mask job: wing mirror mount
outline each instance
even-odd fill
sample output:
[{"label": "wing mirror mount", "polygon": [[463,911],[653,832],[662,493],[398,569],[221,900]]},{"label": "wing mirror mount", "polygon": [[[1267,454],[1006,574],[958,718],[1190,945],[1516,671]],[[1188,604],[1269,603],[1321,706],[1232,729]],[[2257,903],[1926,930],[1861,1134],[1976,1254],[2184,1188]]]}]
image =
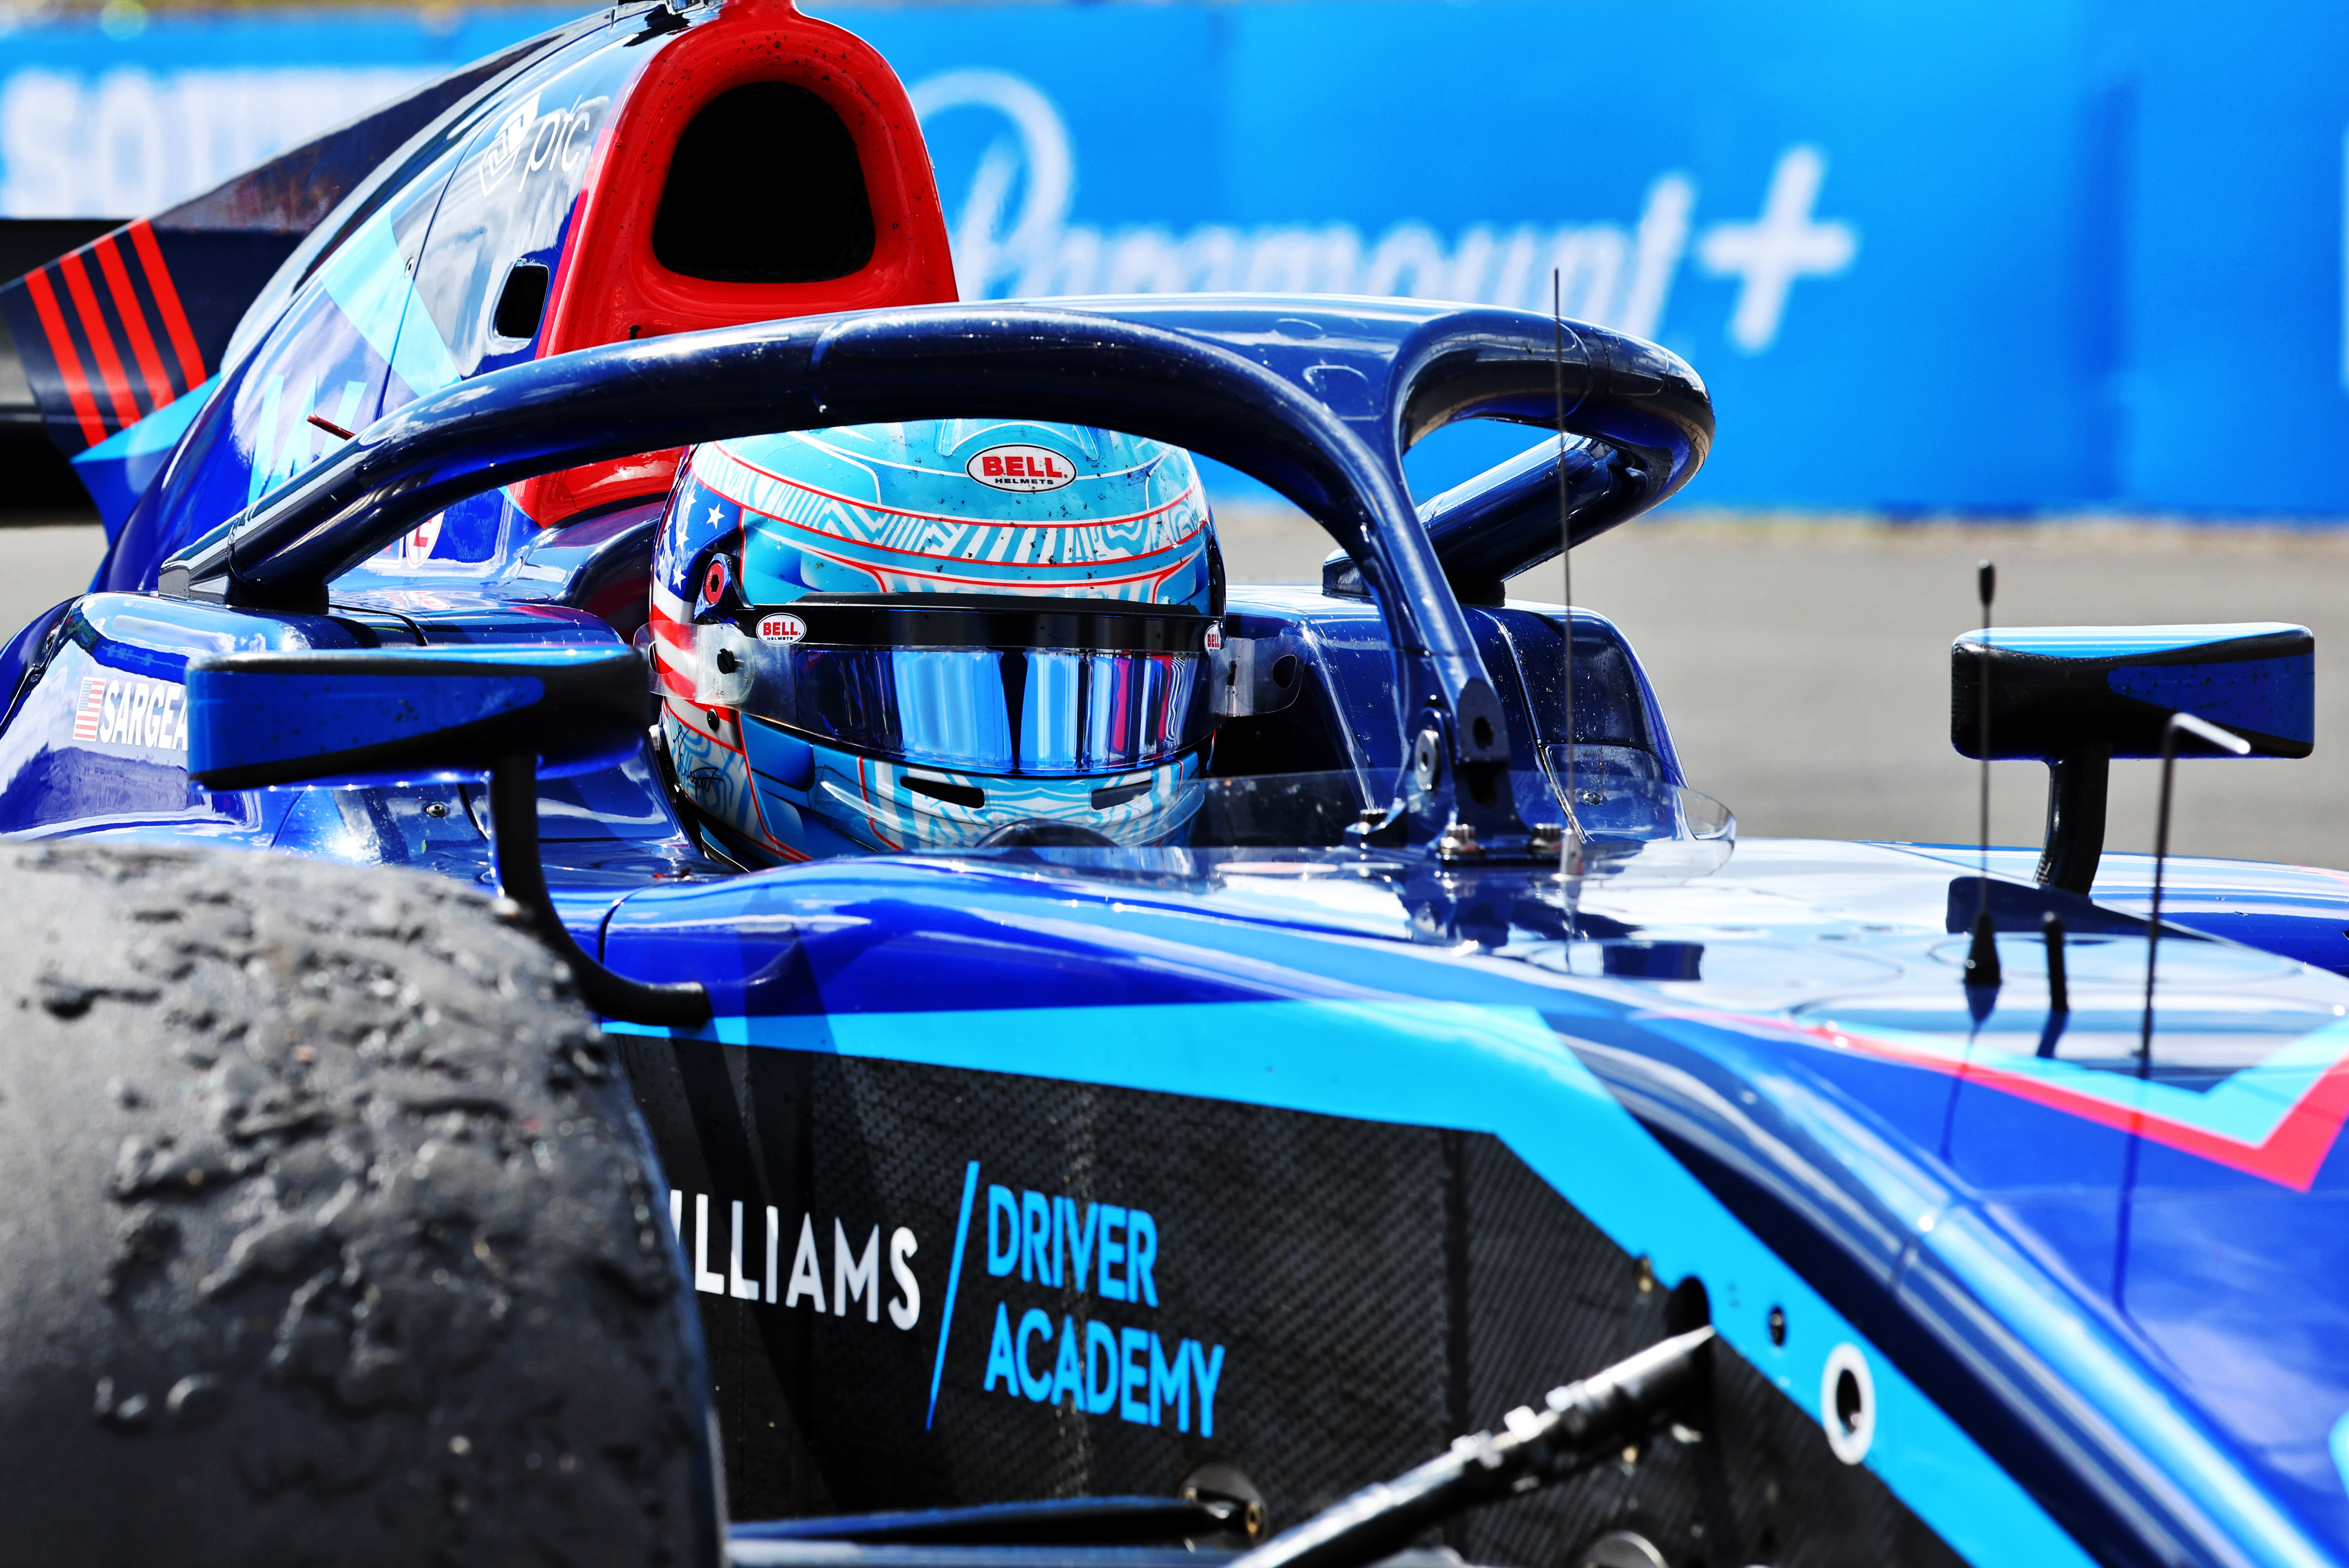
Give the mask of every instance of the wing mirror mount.
[{"label": "wing mirror mount", "polygon": [[708,992],[698,982],[648,984],[616,975],[583,950],[564,926],[549,894],[539,853],[537,779],[594,771],[624,763],[644,742],[647,710],[643,660],[629,649],[442,647],[398,649],[256,651],[192,659],[186,673],[190,777],[209,789],[235,790],[288,784],[418,783],[488,777],[495,874],[502,895],[520,907],[542,940],[571,966],[585,1002],[607,1017],[652,1025],[696,1027],[711,1016]]},{"label": "wing mirror mount", "polygon": [[[1951,742],[1961,755],[1978,760],[1983,753],[1982,680],[1989,678],[1988,753],[1992,759],[2041,759],[2050,767],[2046,838],[2035,876],[2038,883],[2085,896],[2094,881],[2104,845],[2110,761],[2162,758],[2164,734],[2172,713],[2190,711],[2247,741],[2251,756],[2301,758],[2313,751],[2313,637],[2306,628],[2276,622],[2220,625],[2007,628],[1966,632],[1951,649]],[[2196,742],[2179,756],[2228,754]]]}]

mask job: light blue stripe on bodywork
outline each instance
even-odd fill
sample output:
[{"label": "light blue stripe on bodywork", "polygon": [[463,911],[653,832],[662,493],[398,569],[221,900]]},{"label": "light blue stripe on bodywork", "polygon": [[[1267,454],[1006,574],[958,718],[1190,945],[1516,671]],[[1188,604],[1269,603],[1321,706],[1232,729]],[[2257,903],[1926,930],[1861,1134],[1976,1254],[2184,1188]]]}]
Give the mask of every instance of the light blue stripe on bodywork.
[{"label": "light blue stripe on bodywork", "polygon": [[384,649],[384,658],[411,667],[417,662],[459,665],[487,664],[557,669],[598,663],[625,656],[627,651],[616,640],[581,644],[497,643],[433,645],[427,647],[393,647]]},{"label": "light blue stripe on bodywork", "polygon": [[119,534],[132,507],[160,471],[171,453],[220,384],[218,374],[71,459],[87,488],[98,504],[109,542]]},{"label": "light blue stripe on bodywork", "polygon": [[[1193,1005],[717,1019],[708,1036],[725,1042],[1032,1075],[1376,1121],[1493,1133],[1628,1252],[1650,1256],[1665,1280],[1702,1274],[1723,1338],[1816,1418],[1826,1355],[1839,1343],[1862,1347],[1873,1373],[1879,1411],[1867,1462],[1904,1503],[1975,1564],[2087,1564],[2090,1559],[2018,1483],[1728,1210],[1630,1116],[1533,1008],[1347,999]],[[1788,1314],[1785,1345],[1770,1343],[1765,1314],[1774,1303]],[[659,1033],[611,1023],[613,1031]],[[2276,1563],[2314,1562],[2286,1552]]]},{"label": "light blue stripe on bodywork", "polygon": [[2174,626],[2057,627],[1977,628],[1961,634],[1955,640],[1959,645],[1989,646],[2002,650],[2086,660],[2147,656],[2252,638],[2291,634],[2308,635],[2305,628],[2285,623],[2215,623]]},{"label": "light blue stripe on bodywork", "polygon": [[419,398],[454,383],[461,378],[428,311],[409,309],[415,291],[390,223],[387,216],[365,224],[321,270],[321,285],[378,358]]},{"label": "light blue stripe on bodywork", "polygon": [[217,374],[178,398],[74,457],[74,462],[121,460],[165,452],[177,443],[220,381]]},{"label": "light blue stripe on bodywork", "polygon": [[924,1428],[928,1429],[934,1421],[936,1405],[940,1388],[955,1304],[966,1251],[968,1230],[980,1168],[978,1160],[968,1162],[949,1272],[941,1309],[939,1334]]}]

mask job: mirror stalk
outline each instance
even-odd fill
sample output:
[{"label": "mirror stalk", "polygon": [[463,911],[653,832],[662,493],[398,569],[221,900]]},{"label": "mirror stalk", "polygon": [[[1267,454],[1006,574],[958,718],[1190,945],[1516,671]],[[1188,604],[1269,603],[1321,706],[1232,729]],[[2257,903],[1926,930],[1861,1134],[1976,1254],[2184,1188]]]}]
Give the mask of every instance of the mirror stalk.
[{"label": "mirror stalk", "polygon": [[2092,742],[2048,762],[2049,782],[2044,846],[2035,874],[2036,882],[2085,897],[2089,894],[2098,868],[2106,829],[2110,745]]},{"label": "mirror stalk", "polygon": [[654,1026],[693,1027],[708,1023],[712,1012],[707,990],[698,982],[647,983],[618,976],[588,955],[571,935],[552,901],[539,852],[537,756],[533,752],[501,754],[492,769],[489,790],[494,868],[501,895],[518,906],[540,939],[571,967],[583,1001],[603,1016]]},{"label": "mirror stalk", "polygon": [[227,791],[296,785],[349,786],[488,776],[493,867],[501,893],[528,917],[541,940],[572,969],[582,1000],[606,1017],[656,1026],[696,1026],[713,1014],[706,989],[697,982],[644,984],[615,975],[585,952],[565,928],[551,898],[540,856],[537,784],[542,769],[560,776],[621,765],[645,744],[645,667],[639,655],[622,646],[521,645],[492,649],[463,646],[352,649],[281,649],[197,657],[187,667],[188,777],[208,790]]}]

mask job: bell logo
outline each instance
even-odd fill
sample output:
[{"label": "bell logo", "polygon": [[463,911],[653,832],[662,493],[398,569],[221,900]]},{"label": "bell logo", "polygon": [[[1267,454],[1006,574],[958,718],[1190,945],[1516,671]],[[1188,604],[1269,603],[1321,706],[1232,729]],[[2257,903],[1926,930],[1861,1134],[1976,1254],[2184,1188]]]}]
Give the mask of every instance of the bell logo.
[{"label": "bell logo", "polygon": [[1070,484],[1074,477],[1069,460],[1048,449],[1030,445],[1005,445],[988,448],[971,458],[966,471],[974,481],[999,490],[1017,492],[1048,492]]},{"label": "bell logo", "polygon": [[777,644],[790,644],[799,642],[806,634],[806,624],[798,617],[786,614],[771,614],[760,618],[757,628],[758,635],[763,642]]}]

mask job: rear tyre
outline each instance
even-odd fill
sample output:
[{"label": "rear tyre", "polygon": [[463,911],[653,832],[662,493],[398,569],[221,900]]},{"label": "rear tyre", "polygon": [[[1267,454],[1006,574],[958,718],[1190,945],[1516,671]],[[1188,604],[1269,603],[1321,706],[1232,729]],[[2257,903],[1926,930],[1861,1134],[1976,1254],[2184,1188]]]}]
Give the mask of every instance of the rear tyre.
[{"label": "rear tyre", "polygon": [[717,1563],[722,1542],[698,1326],[660,1218],[658,1169],[627,1091],[561,964],[463,887],[407,872],[336,867],[258,855],[0,845],[0,1505],[13,1561],[202,1563]]}]

